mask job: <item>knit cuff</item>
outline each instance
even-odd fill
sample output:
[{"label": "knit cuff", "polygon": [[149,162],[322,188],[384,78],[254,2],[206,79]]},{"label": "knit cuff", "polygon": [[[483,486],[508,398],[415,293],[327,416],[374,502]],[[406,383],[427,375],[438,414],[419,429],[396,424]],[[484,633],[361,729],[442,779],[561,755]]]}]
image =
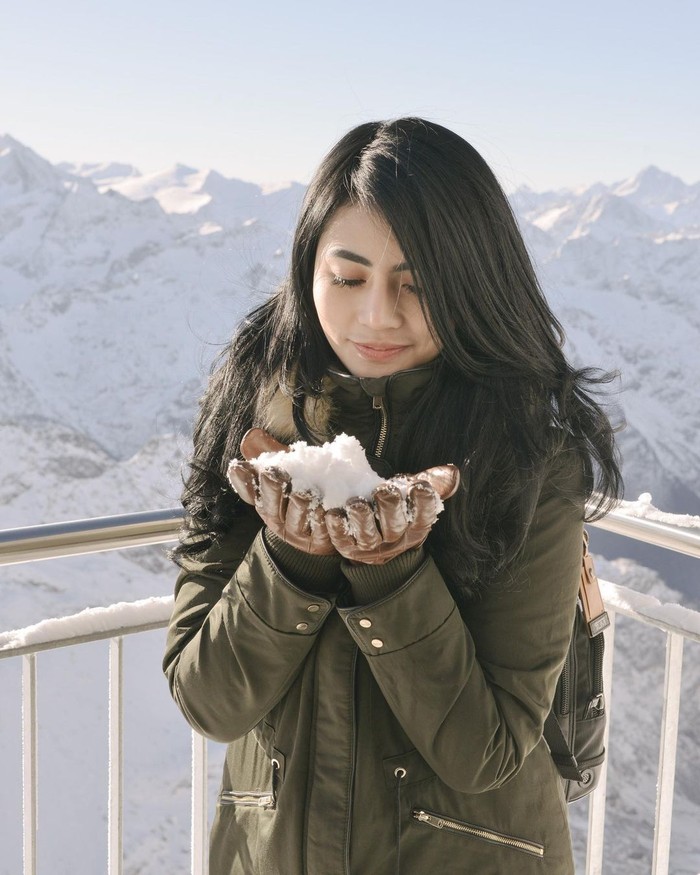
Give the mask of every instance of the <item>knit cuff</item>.
[{"label": "knit cuff", "polygon": [[426,556],[423,547],[419,547],[400,554],[384,564],[376,565],[361,563],[342,562],[341,569],[350,584],[353,598],[356,605],[365,605],[380,600],[394,592],[414,575],[425,561]]},{"label": "knit cuff", "polygon": [[263,531],[263,540],[270,556],[283,575],[296,587],[310,593],[322,593],[337,592],[342,582],[340,568],[341,558],[338,554],[324,555],[309,554],[290,545],[266,527]]}]

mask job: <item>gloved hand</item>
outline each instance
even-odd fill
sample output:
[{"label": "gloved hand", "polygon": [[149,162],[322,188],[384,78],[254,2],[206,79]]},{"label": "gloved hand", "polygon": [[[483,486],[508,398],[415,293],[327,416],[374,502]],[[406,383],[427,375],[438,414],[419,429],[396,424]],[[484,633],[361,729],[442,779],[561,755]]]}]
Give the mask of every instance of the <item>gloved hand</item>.
[{"label": "gloved hand", "polygon": [[269,529],[288,544],[307,553],[318,555],[331,555],[337,552],[330,540],[326,527],[323,508],[315,497],[308,493],[292,492],[290,479],[284,470],[278,467],[265,468],[259,473],[249,461],[264,452],[279,452],[288,450],[287,446],[279,442],[262,429],[250,429],[241,440],[241,452],[246,461],[233,460],[229,465],[227,473],[229,481],[241,498],[254,507]]},{"label": "gloved hand", "polygon": [[374,489],[371,501],[361,498],[349,499],[344,508],[328,510],[325,516],[327,529],[332,543],[341,555],[350,561],[368,564],[383,564],[406,551],[419,546],[424,542],[437,518],[440,500],[450,498],[458,488],[460,475],[457,466],[449,464],[427,469],[417,474],[402,479],[410,481],[405,500],[397,486],[388,481]]}]

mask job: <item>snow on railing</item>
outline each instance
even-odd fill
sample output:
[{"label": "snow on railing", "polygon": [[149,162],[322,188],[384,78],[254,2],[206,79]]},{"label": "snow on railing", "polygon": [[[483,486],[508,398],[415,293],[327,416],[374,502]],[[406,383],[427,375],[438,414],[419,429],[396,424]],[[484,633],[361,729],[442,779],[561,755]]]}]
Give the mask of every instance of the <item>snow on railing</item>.
[{"label": "snow on railing", "polygon": [[[153,598],[89,609],[69,617],[47,619],[23,629],[0,633],[0,658],[20,656],[23,661],[22,697],[23,875],[36,875],[37,798],[38,794],[37,737],[36,652],[110,638],[109,699],[108,875],[122,875],[123,844],[122,825],[123,797],[122,636],[167,627],[173,597]],[[607,714],[611,714],[615,618],[618,613],[666,631],[667,649],[652,868],[652,875],[668,875],[684,638],[700,642],[700,613],[675,605],[663,605],[655,598],[603,580],[600,585],[612,624],[606,632],[604,672]],[[0,532],[0,565],[88,552],[94,552],[175,540],[180,526],[180,514],[174,509]],[[683,517],[680,529],[677,519],[660,518],[644,495],[636,507],[622,507],[594,525],[700,559],[700,517]],[[207,740],[192,732],[191,875],[205,875],[207,868]],[[607,767],[590,799],[586,875],[602,875]]]},{"label": "snow on railing", "polygon": [[46,619],[22,629],[0,632],[0,659],[9,651],[15,656],[65,646],[106,639],[124,634],[154,630],[166,626],[174,603],[172,596],[146,598],[132,602],[122,602],[103,607],[88,608],[74,615],[63,617]]},{"label": "snow on railing", "polygon": [[674,514],[661,511],[653,506],[650,493],[643,493],[637,501],[622,501],[617,508],[593,524],[602,529],[700,559],[700,515]]}]

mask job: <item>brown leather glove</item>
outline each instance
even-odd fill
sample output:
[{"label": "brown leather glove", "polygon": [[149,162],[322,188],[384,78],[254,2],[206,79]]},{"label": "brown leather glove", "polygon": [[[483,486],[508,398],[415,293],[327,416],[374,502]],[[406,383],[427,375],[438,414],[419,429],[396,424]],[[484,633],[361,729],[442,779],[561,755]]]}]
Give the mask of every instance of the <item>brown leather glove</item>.
[{"label": "brown leather glove", "polygon": [[279,442],[262,429],[250,429],[241,440],[241,451],[246,461],[233,460],[229,465],[227,473],[229,481],[241,498],[254,507],[269,529],[293,547],[313,555],[331,555],[337,553],[327,533],[323,509],[315,497],[308,493],[293,492],[289,475],[281,467],[269,467],[262,470],[259,475],[256,469],[248,460],[255,458],[264,452],[279,452],[288,450],[287,446]]},{"label": "brown leather glove", "polygon": [[350,499],[344,508],[328,510],[325,516],[328,533],[331,541],[340,554],[350,561],[368,564],[383,564],[406,551],[418,547],[424,542],[437,518],[439,505],[438,499],[446,499],[453,495],[459,484],[459,470],[454,464],[433,467],[404,479],[410,482],[405,501],[398,487],[390,481],[374,489],[371,501],[361,498]]}]

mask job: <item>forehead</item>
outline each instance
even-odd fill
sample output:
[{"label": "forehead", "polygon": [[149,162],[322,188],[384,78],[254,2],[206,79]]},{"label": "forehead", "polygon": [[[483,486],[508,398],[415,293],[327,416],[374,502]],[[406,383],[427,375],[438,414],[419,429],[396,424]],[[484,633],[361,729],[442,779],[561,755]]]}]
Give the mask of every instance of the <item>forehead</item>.
[{"label": "forehead", "polygon": [[318,250],[319,256],[323,256],[331,249],[338,246],[364,256],[373,262],[384,253],[396,260],[402,260],[401,250],[387,222],[380,213],[355,205],[347,205],[337,209],[326,225],[319,239]]}]

